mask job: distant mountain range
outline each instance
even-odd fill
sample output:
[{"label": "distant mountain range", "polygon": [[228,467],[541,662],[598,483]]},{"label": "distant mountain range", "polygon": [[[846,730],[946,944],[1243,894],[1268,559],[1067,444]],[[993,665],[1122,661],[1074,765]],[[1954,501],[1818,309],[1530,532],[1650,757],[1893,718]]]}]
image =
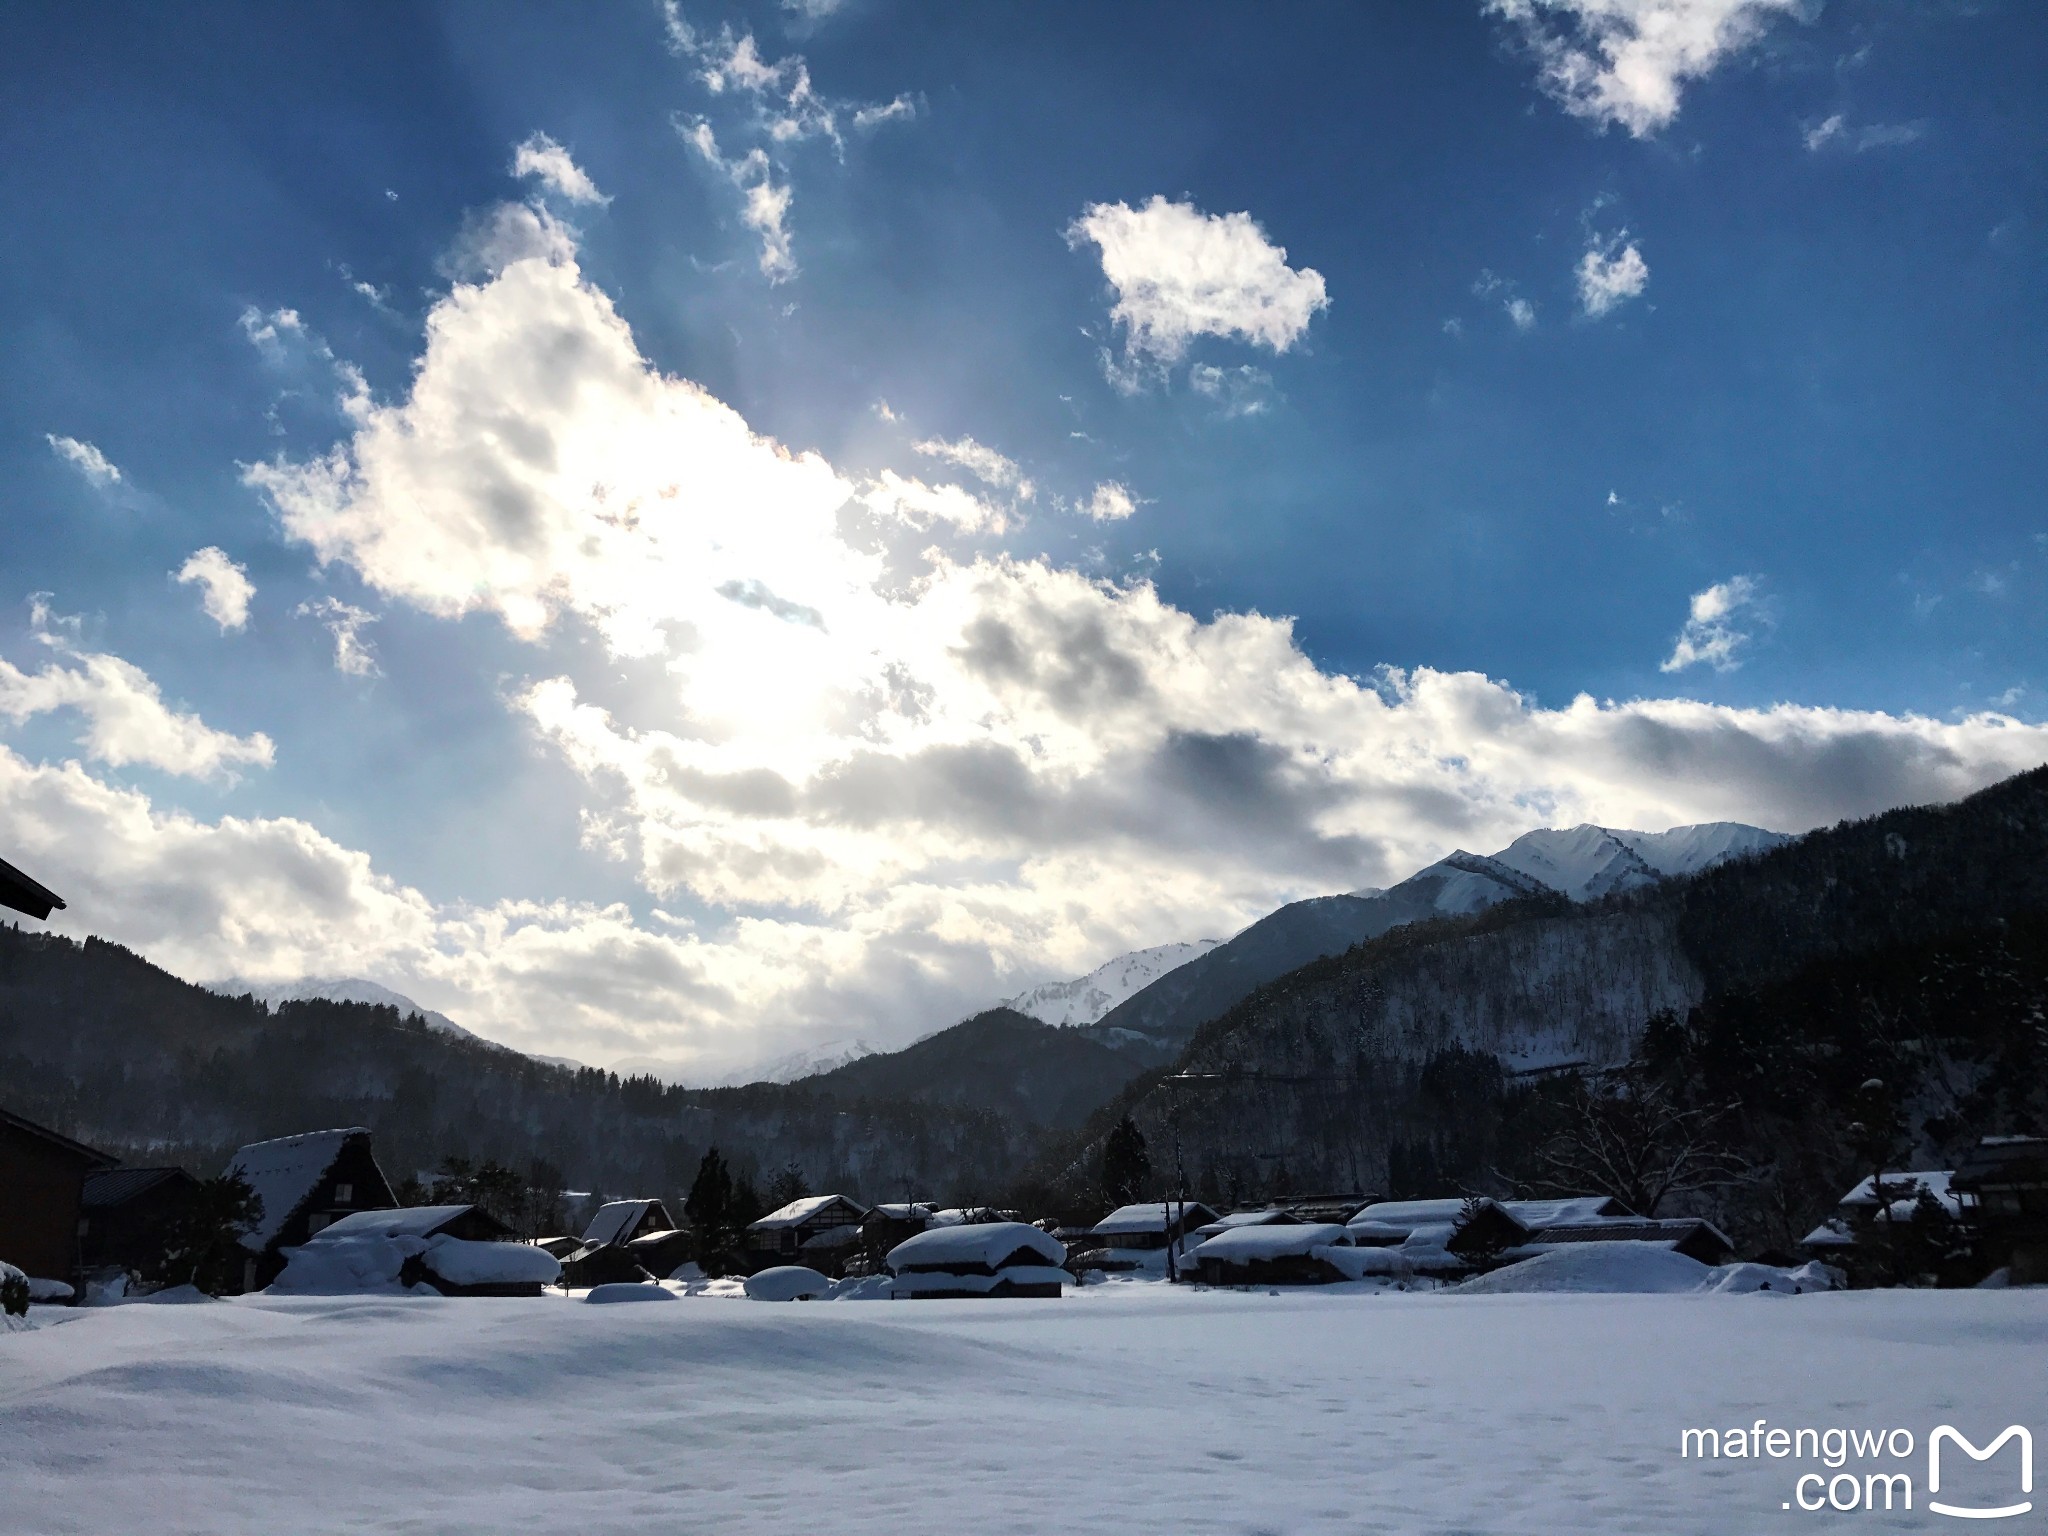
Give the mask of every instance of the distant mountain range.
[{"label": "distant mountain range", "polygon": [[401,1016],[419,1015],[431,1028],[465,1038],[479,1038],[444,1014],[421,1006],[408,997],[376,982],[357,977],[315,978],[263,983],[237,978],[203,984],[207,990],[228,997],[251,996],[274,1009],[279,1003],[315,1000],[362,1003],[396,1008]]},{"label": "distant mountain range", "polygon": [[1132,1079],[1179,1056],[1199,1027],[1288,972],[1412,923],[1479,912],[1502,902],[1545,895],[1582,903],[1698,872],[1791,841],[1786,835],[1736,823],[1715,823],[1649,833],[1584,826],[1530,832],[1493,856],[1457,851],[1389,889],[1305,900],[1280,908],[1224,943],[1168,945],[1123,955],[1075,981],[1040,987],[896,1052],[877,1053],[801,1082],[835,1094],[951,1105],[994,1104],[1030,1123],[1055,1129],[1076,1126]]},{"label": "distant mountain range", "polygon": [[787,1084],[810,1078],[879,1052],[881,1048],[863,1039],[833,1039],[798,1049],[761,1063],[709,1077],[661,1058],[642,1056],[623,1058],[611,1063],[609,1070],[622,1077],[641,1075],[652,1076],[665,1083],[698,1088],[729,1087],[758,1083]]},{"label": "distant mountain range", "polygon": [[1097,1039],[1151,1067],[1176,1057],[1201,1024],[1232,1007],[1259,987],[1303,965],[1412,923],[1440,917],[1469,915],[1501,902],[1550,892],[1580,903],[1703,871],[1729,859],[1758,853],[1791,840],[1786,835],[1736,823],[1711,823],[1651,833],[1586,826],[1531,831],[1492,856],[1455,851],[1391,888],[1304,900],[1282,907],[1229,940],[1161,977],[1103,1015],[1092,1031]]},{"label": "distant mountain range", "polygon": [[1189,943],[1172,943],[1123,954],[1076,980],[1043,984],[1004,1001],[1001,1006],[1059,1028],[1093,1024],[1117,1006],[1164,975],[1217,947],[1218,940],[1205,939]]}]

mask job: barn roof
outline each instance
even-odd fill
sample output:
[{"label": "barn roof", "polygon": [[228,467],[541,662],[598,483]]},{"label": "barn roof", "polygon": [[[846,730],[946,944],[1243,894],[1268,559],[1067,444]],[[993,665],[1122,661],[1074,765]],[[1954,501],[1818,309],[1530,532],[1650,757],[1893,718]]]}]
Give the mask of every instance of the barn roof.
[{"label": "barn roof", "polygon": [[890,1250],[885,1260],[891,1270],[948,1268],[952,1266],[979,1266],[992,1269],[1017,1264],[1060,1267],[1066,1260],[1065,1247],[1043,1230],[1018,1222],[992,1222],[929,1229],[905,1240]]},{"label": "barn roof", "polygon": [[658,1199],[635,1199],[608,1202],[594,1214],[583,1235],[582,1242],[586,1245],[604,1246],[628,1240],[652,1213],[659,1212],[659,1225],[663,1228],[673,1228],[674,1222]]},{"label": "barn roof", "polygon": [[801,1226],[835,1204],[843,1204],[857,1216],[866,1216],[868,1208],[842,1195],[835,1194],[804,1197],[791,1202],[751,1224],[749,1230],[776,1230]]},{"label": "barn roof", "polygon": [[47,919],[53,909],[64,909],[67,905],[64,900],[5,860],[0,858],[0,904],[38,919]]},{"label": "barn roof", "polygon": [[1213,1260],[1229,1263],[1307,1256],[1317,1247],[1350,1246],[1352,1238],[1344,1226],[1332,1223],[1241,1227],[1218,1234],[1193,1249],[1189,1257],[1196,1260]]},{"label": "barn roof", "polygon": [[182,1167],[118,1168],[88,1174],[83,1187],[81,1203],[85,1210],[103,1210],[117,1207],[161,1185],[172,1182],[195,1183]]},{"label": "barn roof", "polygon": [[335,1221],[313,1236],[312,1241],[358,1237],[430,1237],[474,1207],[469,1204],[449,1204],[354,1212]]},{"label": "barn roof", "polygon": [[1218,1213],[1204,1202],[1191,1200],[1184,1202],[1178,1201],[1133,1203],[1112,1211],[1090,1230],[1095,1235],[1119,1235],[1135,1233],[1164,1232],[1172,1220],[1184,1210],[1190,1225],[1204,1225],[1217,1219]]},{"label": "barn roof", "polygon": [[241,1239],[244,1247],[259,1253],[269,1247],[294,1212],[309,1198],[352,1137],[369,1137],[367,1128],[353,1127],[305,1133],[246,1145],[239,1149],[224,1170],[224,1176],[240,1176],[262,1200],[262,1213],[254,1228]]}]

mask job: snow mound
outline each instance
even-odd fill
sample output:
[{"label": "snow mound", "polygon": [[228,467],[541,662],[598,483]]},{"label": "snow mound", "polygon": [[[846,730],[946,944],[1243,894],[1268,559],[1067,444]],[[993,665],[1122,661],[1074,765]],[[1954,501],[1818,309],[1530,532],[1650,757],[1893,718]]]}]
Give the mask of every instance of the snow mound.
[{"label": "snow mound", "polygon": [[1747,1294],[1761,1292],[1796,1295],[1841,1288],[1844,1278],[1841,1272],[1815,1260],[1793,1269],[1746,1262],[1727,1265],[1711,1271],[1704,1289],[1719,1294]]},{"label": "snow mound", "polygon": [[595,1286],[581,1299],[590,1304],[609,1304],[675,1300],[674,1293],[660,1285],[634,1282],[621,1282]]},{"label": "snow mound", "polygon": [[1710,1284],[1713,1271],[1696,1260],[1663,1248],[1634,1242],[1589,1242],[1556,1249],[1501,1268],[1451,1288],[1458,1294],[1513,1294],[1550,1292],[1668,1294],[1702,1291]]},{"label": "snow mound", "polygon": [[391,1237],[374,1234],[311,1242],[288,1250],[286,1267],[269,1288],[274,1293],[305,1295],[404,1294],[411,1290],[399,1278],[407,1260],[426,1252],[427,1241],[411,1235]]},{"label": "snow mound", "polygon": [[835,1283],[826,1299],[846,1301],[892,1300],[894,1282],[888,1274],[847,1278]]},{"label": "snow mound", "polygon": [[468,1241],[441,1235],[430,1240],[424,1258],[425,1266],[447,1283],[460,1286],[537,1283],[551,1286],[561,1279],[561,1262],[544,1250],[525,1243]]},{"label": "snow mound", "polygon": [[1414,1264],[1410,1255],[1396,1248],[1382,1247],[1359,1247],[1333,1244],[1318,1246],[1310,1251],[1310,1256],[1328,1263],[1349,1281],[1369,1279],[1406,1280],[1414,1274]]},{"label": "snow mound", "polygon": [[38,1277],[28,1277],[27,1281],[30,1301],[36,1304],[60,1304],[70,1302],[76,1294],[72,1286],[62,1281]]},{"label": "snow mound", "polygon": [[803,1266],[777,1266],[748,1277],[744,1283],[745,1295],[752,1300],[778,1302],[818,1299],[832,1292],[834,1282],[816,1271]]},{"label": "snow mound", "polygon": [[166,1306],[196,1305],[212,1303],[217,1299],[189,1284],[168,1288],[138,1299],[140,1304]]},{"label": "snow mound", "polygon": [[914,1235],[891,1249],[885,1260],[892,1271],[943,1269],[971,1266],[993,1269],[1022,1254],[1038,1259],[1042,1266],[1057,1269],[1066,1262],[1066,1247],[1039,1228],[1017,1222],[993,1222],[935,1228]]}]

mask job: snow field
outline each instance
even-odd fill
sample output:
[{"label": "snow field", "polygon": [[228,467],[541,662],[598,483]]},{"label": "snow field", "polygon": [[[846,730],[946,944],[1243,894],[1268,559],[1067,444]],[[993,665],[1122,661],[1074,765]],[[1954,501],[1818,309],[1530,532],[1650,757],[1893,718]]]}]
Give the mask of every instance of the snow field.
[{"label": "snow field", "polygon": [[[1204,1291],[1138,1282],[1089,1286],[1058,1301],[921,1301],[872,1306],[720,1304],[608,1307],[544,1300],[268,1297],[178,1308],[136,1305],[36,1315],[40,1327],[0,1339],[0,1532],[236,1532],[499,1533],[508,1530],[904,1533],[1059,1532],[1087,1526],[1184,1532],[1749,1533],[1778,1526],[1797,1471],[1790,1463],[1680,1460],[1683,1428],[1751,1424],[1957,1426],[1976,1436],[2039,1418],[2048,1290],[1813,1295],[1335,1294]],[[1861,1530],[1925,1530],[1925,1510],[1857,1515]]]}]

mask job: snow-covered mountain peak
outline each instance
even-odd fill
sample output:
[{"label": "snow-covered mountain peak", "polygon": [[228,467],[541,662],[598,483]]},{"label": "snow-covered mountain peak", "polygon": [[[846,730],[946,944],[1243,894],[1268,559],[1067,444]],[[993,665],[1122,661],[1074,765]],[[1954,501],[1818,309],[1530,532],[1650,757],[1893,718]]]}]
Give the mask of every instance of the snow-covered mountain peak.
[{"label": "snow-covered mountain peak", "polygon": [[1435,882],[1434,909],[1447,915],[1463,915],[1512,897],[1550,890],[1580,903],[1656,883],[1662,879],[1695,874],[1724,860],[1760,852],[1790,840],[1786,835],[1742,824],[1721,822],[1681,827],[1658,833],[1611,829],[1592,824],[1531,830],[1494,855],[1475,855],[1459,850],[1421,871],[1395,890],[1425,881]]},{"label": "snow-covered mountain peak", "polygon": [[1217,940],[1206,939],[1188,943],[1171,943],[1121,955],[1078,979],[1044,984],[1005,1000],[1002,1005],[1060,1028],[1096,1023],[1117,1005],[1162,976],[1216,947]]}]

